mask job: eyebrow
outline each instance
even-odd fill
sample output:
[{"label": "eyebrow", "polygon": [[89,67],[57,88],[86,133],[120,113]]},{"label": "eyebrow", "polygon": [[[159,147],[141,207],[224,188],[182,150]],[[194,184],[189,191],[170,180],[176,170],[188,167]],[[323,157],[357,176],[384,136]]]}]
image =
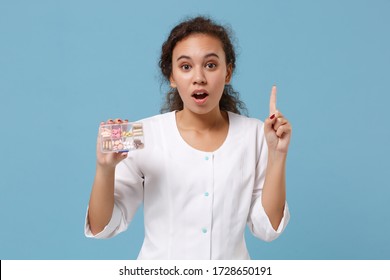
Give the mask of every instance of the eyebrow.
[{"label": "eyebrow", "polygon": [[[219,56],[215,53],[208,53],[210,54],[206,54],[204,57],[204,58],[215,57],[219,59]],[[177,60],[178,61],[181,59],[191,59],[191,57],[189,56],[184,55],[180,56]]]}]

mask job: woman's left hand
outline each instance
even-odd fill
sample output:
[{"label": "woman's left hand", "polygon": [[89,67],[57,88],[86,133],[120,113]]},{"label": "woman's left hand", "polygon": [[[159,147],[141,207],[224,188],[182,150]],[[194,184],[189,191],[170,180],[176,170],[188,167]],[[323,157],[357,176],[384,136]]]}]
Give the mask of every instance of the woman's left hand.
[{"label": "woman's left hand", "polygon": [[271,91],[270,102],[270,115],[264,122],[264,130],[265,136],[267,143],[269,152],[277,152],[287,154],[291,136],[292,130],[290,123],[276,107],[276,86],[273,86]]}]

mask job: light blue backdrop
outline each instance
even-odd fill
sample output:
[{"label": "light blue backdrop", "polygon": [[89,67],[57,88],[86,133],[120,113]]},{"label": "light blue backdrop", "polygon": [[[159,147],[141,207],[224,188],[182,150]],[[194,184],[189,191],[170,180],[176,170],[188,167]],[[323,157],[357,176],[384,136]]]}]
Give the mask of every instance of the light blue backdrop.
[{"label": "light blue backdrop", "polygon": [[276,241],[267,244],[247,234],[247,243],[253,259],[390,259],[389,117],[387,111],[390,101],[389,83],[390,79],[390,0],[323,1],[183,1],[104,1],[0,0],[0,120],[3,126],[0,139],[1,154],[0,169],[0,259],[135,259],[142,244],[143,234],[142,211],[138,212],[128,231],[110,240],[93,240],[83,237],[84,217],[95,169],[95,140],[99,122],[108,118],[122,117],[135,120],[158,113],[163,96],[157,64],[161,45],[170,30],[180,20],[187,15],[208,14],[221,23],[231,24],[236,34],[239,55],[237,72],[233,84],[247,104],[250,116],[264,119],[268,113],[269,92],[273,83],[279,85],[278,106],[293,124],[293,137],[288,162],[288,197],[292,218],[284,234]]}]

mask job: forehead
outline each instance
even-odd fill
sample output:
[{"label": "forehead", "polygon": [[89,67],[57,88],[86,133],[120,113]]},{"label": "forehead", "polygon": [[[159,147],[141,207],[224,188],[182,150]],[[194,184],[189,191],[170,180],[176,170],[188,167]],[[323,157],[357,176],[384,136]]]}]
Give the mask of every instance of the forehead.
[{"label": "forehead", "polygon": [[221,55],[220,58],[224,57],[224,53],[221,41],[217,38],[213,36],[205,34],[192,34],[177,43],[173,50],[172,58],[178,57],[182,55],[193,57],[200,56],[202,57],[207,54],[211,53],[215,53]]}]

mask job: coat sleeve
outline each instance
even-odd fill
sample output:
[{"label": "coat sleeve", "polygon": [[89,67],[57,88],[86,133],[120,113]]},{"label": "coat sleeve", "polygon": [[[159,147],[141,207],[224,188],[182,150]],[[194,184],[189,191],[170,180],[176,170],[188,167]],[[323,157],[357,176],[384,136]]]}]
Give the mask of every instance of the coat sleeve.
[{"label": "coat sleeve", "polygon": [[265,175],[267,166],[268,150],[267,144],[264,135],[263,124],[261,123],[258,128],[257,133],[257,154],[258,158],[255,171],[254,187],[252,195],[251,204],[247,222],[249,228],[254,236],[268,242],[272,241],[279,237],[286,227],[290,219],[290,215],[287,202],[286,202],[282,219],[276,231],[274,230],[262,204],[262,192],[265,179]]},{"label": "coat sleeve", "polygon": [[90,229],[87,214],[85,220],[84,232],[86,237],[97,238],[101,239],[106,238],[110,238],[126,230],[137,210],[143,201],[143,182],[144,182],[142,174],[136,167],[133,156],[137,152],[131,152],[127,158],[119,163],[116,168],[115,175],[114,206],[112,216],[109,222],[106,226],[100,233],[93,235]]}]

